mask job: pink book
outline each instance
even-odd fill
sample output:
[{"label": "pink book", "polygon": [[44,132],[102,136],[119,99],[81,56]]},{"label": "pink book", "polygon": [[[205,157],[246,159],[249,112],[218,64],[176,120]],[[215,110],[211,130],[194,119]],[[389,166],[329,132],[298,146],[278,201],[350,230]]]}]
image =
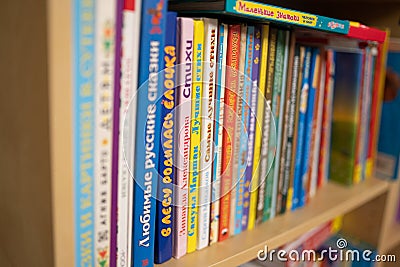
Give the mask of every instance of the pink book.
[{"label": "pink book", "polygon": [[177,29],[177,35],[179,39],[177,44],[179,53],[178,57],[177,72],[177,94],[176,117],[176,127],[175,131],[176,135],[176,180],[175,182],[176,186],[174,191],[175,195],[175,207],[173,246],[173,257],[179,258],[186,254],[187,248],[187,219],[189,166],[190,154],[190,136],[191,114],[192,69],[193,49],[193,19],[189,18],[178,18]]}]

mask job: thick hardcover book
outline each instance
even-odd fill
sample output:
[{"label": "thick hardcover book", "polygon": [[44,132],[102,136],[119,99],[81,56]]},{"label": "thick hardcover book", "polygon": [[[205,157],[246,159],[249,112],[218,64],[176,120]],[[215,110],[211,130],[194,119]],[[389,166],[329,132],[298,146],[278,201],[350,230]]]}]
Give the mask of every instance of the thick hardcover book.
[{"label": "thick hardcover book", "polygon": [[358,108],[359,102],[360,84],[362,64],[362,53],[358,52],[342,52],[336,51],[336,62],[335,81],[333,103],[333,111],[331,137],[330,165],[329,170],[329,179],[333,181],[348,185],[353,184],[354,162],[357,129],[359,124]]},{"label": "thick hardcover book", "polygon": [[301,174],[302,170],[303,148],[305,137],[306,111],[307,113],[308,96],[309,88],[311,56],[311,48],[306,47],[304,60],[303,65],[301,85],[299,108],[298,125],[297,131],[296,152],[294,171],[293,191],[292,206],[292,210],[298,209],[300,202],[300,195],[302,184],[302,178]]},{"label": "thick hardcover book", "polygon": [[201,102],[203,87],[203,75],[204,31],[204,21],[200,20],[194,20],[193,54],[194,55],[193,59],[192,92],[192,111],[191,132],[190,155],[189,191],[188,212],[188,237],[187,252],[190,253],[195,251],[196,249],[198,233],[198,217],[199,195],[200,164],[201,128]]},{"label": "thick hardcover book", "polygon": [[326,78],[326,51],[321,49],[320,63],[320,75],[316,97],[315,101],[316,103],[315,108],[316,114],[314,115],[313,130],[313,142],[310,153],[312,153],[310,160],[309,173],[310,180],[309,185],[309,190],[308,199],[314,196],[316,192],[318,185],[318,167],[320,163],[320,149],[322,129],[322,123],[323,107],[325,95],[324,87]]},{"label": "thick hardcover book", "polygon": [[332,111],[333,92],[334,86],[335,62],[335,52],[331,49],[326,50],[326,75],[324,89],[324,101],[323,105],[322,126],[321,135],[320,152],[318,170],[318,180],[317,182],[319,187],[326,183],[328,176],[329,158],[331,129]]},{"label": "thick hardcover book", "polygon": [[240,38],[241,25],[229,25],[228,42],[228,47],[226,73],[225,101],[224,118],[223,122],[224,124],[223,143],[222,164],[221,191],[220,208],[219,241],[223,241],[229,237],[229,228],[230,214],[231,196],[230,192],[232,185],[233,170],[232,165],[234,146],[236,117],[237,95],[239,79],[239,72],[238,74],[239,64]]},{"label": "thick hardcover book", "polygon": [[244,207],[242,225],[242,230],[251,229],[254,227],[256,218],[257,204],[258,186],[259,176],[253,176],[254,155],[256,124],[257,116],[256,118],[257,110],[257,102],[259,91],[258,83],[259,79],[259,73],[261,50],[261,26],[255,26],[254,37],[253,50],[252,69],[251,78],[252,80],[250,96],[250,112],[248,136],[248,151],[247,166],[245,172],[245,179],[250,181],[250,195],[248,201],[246,195],[244,198],[244,202],[249,201],[249,208]]},{"label": "thick hardcover book", "polygon": [[232,0],[224,0],[210,1],[206,0],[200,1],[190,1],[172,0],[170,6],[171,10],[184,11],[193,12],[193,11],[232,15],[256,19],[266,22],[268,21],[294,25],[319,30],[343,34],[349,33],[350,25],[349,21],[335,19],[331,18],[279,7],[256,1]]},{"label": "thick hardcover book", "polygon": [[215,19],[203,19],[204,23],[204,30],[205,34],[204,39],[204,55],[203,76],[203,85],[202,110],[201,137],[200,170],[199,207],[199,225],[197,249],[201,249],[209,245],[210,227],[210,212],[211,194],[212,172],[214,129],[214,116],[216,67],[216,61],[218,45],[218,21]]},{"label": "thick hardcover book", "polygon": [[288,191],[287,190],[286,210],[292,210],[292,205],[294,190],[294,173],[296,157],[297,142],[298,138],[297,137],[298,133],[299,117],[299,113],[301,92],[303,73],[303,68],[305,57],[305,46],[299,46],[299,55],[298,76],[297,81],[296,98],[296,102],[294,118],[293,136],[292,143],[293,143],[292,148],[292,153],[290,161],[290,175]]},{"label": "thick hardcover book", "polygon": [[163,93],[161,103],[161,132],[159,158],[159,174],[161,177],[158,181],[156,207],[156,224],[155,247],[155,263],[160,264],[168,260],[172,257],[172,235],[174,211],[174,197],[173,190],[174,188],[175,166],[173,165],[175,152],[174,147],[176,139],[174,131],[176,95],[175,89],[176,81],[176,25],[177,18],[175,12],[168,12],[166,22],[166,30],[164,48],[164,64],[162,74],[164,78],[163,85]]},{"label": "thick hardcover book", "polygon": [[275,186],[277,186],[277,181],[275,181],[275,174],[276,162],[278,158],[277,152],[279,144],[281,132],[280,131],[280,112],[283,76],[285,57],[285,44],[286,40],[285,33],[282,29],[277,31],[275,58],[273,76],[271,106],[270,115],[271,113],[271,121],[269,129],[269,137],[267,149],[267,158],[268,164],[272,164],[270,170],[266,173],[267,177],[266,193],[265,194],[264,201],[263,222],[271,218],[275,212],[275,205],[273,205],[274,194],[276,197]]},{"label": "thick hardcover book", "polygon": [[256,205],[256,224],[262,223],[262,216],[264,205],[264,200],[266,184],[266,177],[268,169],[267,164],[267,150],[269,138],[269,131],[266,131],[266,127],[269,127],[271,99],[272,93],[272,88],[271,77],[273,77],[273,71],[270,75],[270,63],[272,58],[275,59],[276,31],[277,30],[264,25],[262,26],[261,41],[262,42],[261,49],[261,58],[259,74],[259,82],[260,88],[258,93],[257,108],[256,127],[255,142],[253,162],[253,177],[257,176],[259,180],[256,185],[258,188],[258,193]]},{"label": "thick hardcover book", "polygon": [[246,53],[247,45],[246,47],[247,33],[247,27],[245,24],[241,26],[240,48],[239,71],[239,84],[237,96],[237,103],[235,119],[236,119],[235,130],[235,141],[233,153],[233,174],[232,181],[233,185],[231,193],[231,206],[230,235],[235,235],[241,231],[241,219],[242,213],[243,195],[244,177],[238,173],[239,169],[240,151],[241,144],[240,146],[243,125],[242,118],[242,107],[244,95],[245,77],[244,73],[245,69]]},{"label": "thick hardcover book", "polygon": [[215,113],[214,136],[214,157],[213,168],[212,195],[210,227],[210,244],[216,243],[218,240],[218,233],[220,217],[220,213],[219,209],[220,205],[220,187],[222,160],[222,149],[223,127],[224,105],[226,62],[228,31],[228,24],[221,24],[219,28],[218,55],[217,62],[217,79],[215,97]]},{"label": "thick hardcover book", "polygon": [[133,232],[133,249],[132,266],[153,266],[154,262],[154,254],[156,203],[155,199],[157,191],[157,184],[160,177],[158,170],[159,149],[161,128],[161,101],[163,93],[163,77],[159,76],[159,72],[164,68],[164,56],[165,24],[167,7],[165,2],[156,0],[154,1],[144,1],[142,5],[140,49],[138,90],[136,130],[136,136],[134,174],[135,185],[134,190],[134,201],[133,218],[135,225]]},{"label": "thick hardcover book", "polygon": [[[238,101],[242,101],[241,108],[242,108],[240,121],[239,125],[241,129],[239,137],[240,141],[239,143],[238,164],[238,169],[237,174],[240,181],[240,186],[238,191],[237,200],[238,205],[236,211],[234,233],[237,234],[242,231],[242,223],[244,219],[243,213],[245,206],[248,207],[250,179],[246,179],[245,173],[247,165],[248,153],[249,130],[250,107],[250,97],[252,81],[251,78],[251,74],[253,55],[254,33],[254,26],[248,26],[247,31],[246,42],[244,46],[245,51],[244,52],[245,60],[243,78],[243,97]],[[247,195],[247,202],[244,201]],[[247,214],[245,219],[247,221]]]},{"label": "thick hardcover book", "polygon": [[188,189],[189,176],[191,121],[192,74],[193,44],[193,19],[189,18],[177,18],[177,25],[178,50],[177,59],[178,63],[177,68],[177,101],[175,115],[176,121],[175,130],[176,140],[175,144],[176,184],[175,191],[173,192],[175,209],[174,218],[173,243],[173,256],[179,258],[186,254],[187,248]]},{"label": "thick hardcover book", "polygon": [[75,266],[90,265],[95,267],[95,253],[94,249],[95,239],[95,217],[94,190],[87,190],[95,187],[94,169],[95,119],[95,64],[94,60],[95,56],[95,9],[94,2],[85,3],[82,1],[74,0],[73,38],[74,37],[73,49],[73,74],[74,78],[73,101],[73,129],[74,151],[73,155],[74,161],[74,198],[75,258]]},{"label": "thick hardcover book", "polygon": [[[108,1],[98,1],[96,4],[96,28],[95,35],[96,49],[95,92],[95,152],[94,156],[95,160],[94,166],[95,188],[95,243],[96,265],[116,265],[115,258],[110,263],[110,244],[116,240],[111,240],[111,205],[112,179],[113,135],[113,127],[114,113],[113,104],[115,87],[114,80],[114,71],[120,72],[114,67],[116,43],[115,37],[116,23],[116,4]],[[118,137],[119,125],[116,134]]]},{"label": "thick hardcover book", "polygon": [[292,35],[291,44],[291,53],[294,53],[288,58],[292,58],[291,71],[289,70],[290,77],[288,81],[287,89],[286,108],[285,106],[286,111],[285,126],[282,146],[281,161],[281,165],[282,173],[280,179],[282,184],[279,192],[281,200],[280,206],[278,202],[279,209],[277,209],[277,213],[283,213],[286,211],[291,171],[293,148],[294,148],[293,143],[295,123],[295,116],[296,108],[298,104],[297,98],[298,94],[298,82],[300,62],[300,47],[295,45],[295,39]]},{"label": "thick hardcover book", "polygon": [[316,107],[316,101],[320,72],[320,52],[319,48],[313,48],[312,52],[310,72],[310,76],[309,84],[307,108],[306,115],[304,133],[303,156],[301,170],[301,176],[302,184],[300,190],[299,207],[303,207],[306,202],[310,186],[309,187],[310,179],[310,167],[311,163],[310,161],[312,150],[312,143],[314,116],[316,113],[315,105]]},{"label": "thick hardcover book", "polygon": [[136,97],[138,77],[137,69],[139,53],[140,19],[141,1],[125,0],[124,3],[123,16],[122,39],[121,71],[120,116],[120,129],[118,165],[118,216],[117,225],[118,229],[117,234],[117,266],[125,267],[130,265],[132,253],[132,234],[133,189],[134,183],[132,174],[133,168],[135,146],[136,112],[137,97]]},{"label": "thick hardcover book", "polygon": [[[276,127],[277,139],[275,151],[275,158],[272,166],[271,173],[273,168],[273,186],[271,204],[271,218],[275,218],[277,204],[278,186],[279,172],[280,168],[279,164],[280,162],[282,142],[284,119],[284,104],[286,100],[286,92],[287,74],[288,62],[290,39],[290,32],[285,30],[282,34],[284,39],[283,44],[283,55],[282,59],[281,66],[279,66],[278,54],[279,49],[277,47],[277,57],[275,73],[274,82],[273,105],[274,116]],[[280,30],[278,33],[278,43],[280,38]],[[279,83],[279,87],[277,86]]]}]

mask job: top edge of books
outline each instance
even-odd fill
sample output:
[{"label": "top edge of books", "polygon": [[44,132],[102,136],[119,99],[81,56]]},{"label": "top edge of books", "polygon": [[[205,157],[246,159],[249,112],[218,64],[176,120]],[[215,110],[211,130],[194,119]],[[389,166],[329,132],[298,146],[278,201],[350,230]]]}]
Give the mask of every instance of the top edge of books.
[{"label": "top edge of books", "polygon": [[234,15],[269,22],[274,22],[299,26],[329,32],[343,34],[345,35],[349,33],[350,26],[350,22],[346,20],[341,20],[289,9],[263,3],[253,1],[241,0],[214,0],[188,1],[172,0],[169,4],[169,8],[178,12],[203,13],[208,13]]}]

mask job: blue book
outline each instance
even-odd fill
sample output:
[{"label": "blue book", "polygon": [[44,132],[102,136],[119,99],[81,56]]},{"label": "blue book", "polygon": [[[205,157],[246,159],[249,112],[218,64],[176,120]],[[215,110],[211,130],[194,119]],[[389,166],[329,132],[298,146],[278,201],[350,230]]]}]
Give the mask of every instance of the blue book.
[{"label": "blue book", "polygon": [[302,185],[301,174],[301,170],[303,154],[304,132],[305,132],[306,114],[308,101],[309,83],[310,68],[311,56],[311,47],[306,47],[305,57],[304,60],[302,74],[302,84],[300,93],[300,97],[298,122],[297,137],[296,152],[294,173],[293,194],[292,206],[292,210],[298,209],[300,202],[300,194]]},{"label": "blue book", "polygon": [[84,3],[84,1],[74,0],[73,37],[74,41],[73,46],[74,85],[73,98],[73,115],[74,125],[73,130],[74,150],[73,154],[74,162],[74,184],[75,242],[75,266],[95,266],[94,235],[94,193],[93,189],[95,185],[94,180],[94,146],[95,98],[94,94],[95,82],[94,72],[95,64],[95,2],[91,1]]},{"label": "blue book", "polygon": [[320,72],[319,67],[319,60],[320,52],[318,48],[312,48],[311,66],[309,76],[309,82],[308,99],[306,113],[304,132],[303,153],[301,167],[301,182],[299,203],[299,207],[304,206],[309,187],[308,184],[310,182],[309,171],[310,160],[309,159],[312,152],[311,148],[313,125],[314,114],[314,110],[316,99],[316,92],[318,84],[318,77]]},{"label": "blue book", "polygon": [[[244,187],[249,187],[250,183],[249,180],[245,186],[245,172],[247,165],[248,141],[248,136],[250,109],[250,96],[252,83],[251,78],[252,60],[253,55],[254,33],[254,26],[247,26],[246,47],[245,62],[244,71],[243,92],[242,105],[242,109],[240,121],[240,143],[239,148],[237,176],[239,179],[239,187],[236,191],[236,210],[234,218],[235,221],[234,234],[239,234],[242,230],[242,219],[244,192]],[[246,194],[249,194],[248,189]]]},{"label": "blue book", "polygon": [[134,174],[135,183],[134,188],[134,200],[133,221],[135,226],[133,230],[133,238],[132,251],[133,249],[132,265],[136,267],[143,266],[153,266],[154,260],[155,226],[157,184],[159,177],[158,169],[160,136],[161,130],[161,102],[163,91],[163,77],[158,74],[164,67],[164,45],[167,2],[160,0],[149,0],[142,3],[140,49],[138,82],[139,86],[137,93],[137,117]]},{"label": "blue book", "polygon": [[159,156],[159,173],[162,177],[158,179],[157,198],[156,219],[155,254],[155,263],[160,264],[168,260],[172,257],[172,252],[173,206],[173,184],[175,183],[174,174],[174,145],[175,141],[174,134],[174,120],[176,74],[176,40],[177,14],[174,12],[168,12],[167,16],[164,52],[164,68],[162,75],[164,78],[164,92],[161,103],[161,142]]}]

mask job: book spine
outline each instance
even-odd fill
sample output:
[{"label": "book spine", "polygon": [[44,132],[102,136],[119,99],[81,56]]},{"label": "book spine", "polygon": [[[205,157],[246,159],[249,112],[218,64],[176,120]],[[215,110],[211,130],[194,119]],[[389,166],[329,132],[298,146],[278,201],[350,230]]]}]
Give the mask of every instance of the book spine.
[{"label": "book spine", "polygon": [[95,219],[94,192],[86,188],[95,188],[94,169],[94,153],[95,105],[95,60],[95,2],[73,1],[74,7],[73,31],[74,41],[73,45],[74,55],[73,62],[74,70],[73,115],[74,124],[73,131],[74,148],[73,152],[74,158],[74,196],[75,254],[75,266],[90,265],[95,266],[95,253],[94,249],[95,233],[94,225]]},{"label": "book spine", "polygon": [[197,249],[201,249],[207,247],[209,244],[210,228],[210,214],[212,171],[212,164],[214,132],[214,116],[215,94],[216,62],[216,54],[218,46],[218,21],[215,19],[203,19],[204,21],[205,30],[204,59],[205,59],[203,71],[203,87],[204,93],[202,98],[201,141],[200,166],[201,170],[200,175],[199,204],[199,236],[197,244]]},{"label": "book spine", "polygon": [[332,103],[333,99],[334,77],[335,68],[334,51],[329,49],[326,54],[326,73],[324,99],[324,106],[322,122],[322,126],[320,150],[320,161],[318,169],[318,185],[319,187],[326,183],[328,176],[328,169],[330,150],[331,123],[332,119]]},{"label": "book spine", "polygon": [[260,177],[263,181],[260,186],[259,191],[257,214],[257,222],[260,222],[264,221],[265,200],[267,195],[271,195],[272,190],[269,192],[266,190],[272,189],[272,180],[268,180],[267,177],[271,165],[271,161],[268,161],[269,153],[268,149],[270,145],[270,143],[275,144],[276,134],[271,138],[270,134],[272,129],[275,134],[275,124],[272,118],[272,97],[274,78],[274,73],[276,53],[277,33],[277,29],[273,28],[270,31],[268,47],[268,56],[265,60],[267,65],[264,73],[266,73],[265,98],[263,101],[265,101],[263,113],[263,128],[261,146],[260,173]]},{"label": "book spine", "polygon": [[274,21],[280,23],[298,25],[309,28],[344,34],[349,34],[350,25],[349,21],[335,19],[331,18],[292,10],[254,1],[240,0],[241,1],[233,0],[225,0],[225,12],[239,16],[270,21]]},{"label": "book spine", "polygon": [[[274,218],[276,213],[277,201],[279,178],[279,172],[280,168],[279,164],[281,156],[282,139],[283,133],[284,117],[283,119],[284,111],[284,104],[286,100],[286,86],[287,78],[288,58],[289,54],[290,32],[286,31],[282,32],[283,38],[283,49],[282,47],[283,53],[281,61],[281,65],[277,64],[276,63],[276,67],[279,67],[278,74],[275,70],[275,75],[279,75],[274,77],[273,111],[274,109],[274,102],[276,102],[275,117],[275,122],[277,125],[277,141],[275,151],[275,156],[276,158],[272,164],[273,171],[273,187],[271,203],[271,218]],[[276,88],[280,88],[280,91],[276,90]],[[279,32],[278,34],[278,41],[279,39]],[[275,86],[279,84],[279,87]]]},{"label": "book spine", "polygon": [[312,48],[312,55],[310,73],[310,84],[308,96],[308,101],[307,106],[305,127],[304,136],[303,160],[302,165],[302,171],[301,175],[302,185],[300,189],[300,201],[299,206],[303,207],[306,201],[310,186],[310,166],[311,165],[310,161],[312,150],[312,142],[314,115],[316,114],[316,110],[315,110],[317,94],[319,78],[320,74],[319,72],[320,66],[320,52],[318,48]]},{"label": "book spine", "polygon": [[292,210],[292,204],[294,192],[294,173],[296,157],[296,153],[298,137],[298,131],[299,119],[300,107],[301,93],[303,74],[303,69],[305,57],[305,47],[301,46],[299,48],[300,52],[299,61],[297,85],[296,102],[294,122],[293,137],[293,143],[291,160],[290,167],[290,176],[288,194],[287,192],[286,210]]},{"label": "book spine", "polygon": [[219,215],[220,201],[220,196],[222,157],[222,148],[223,128],[224,106],[226,63],[227,45],[228,29],[228,25],[222,23],[219,27],[219,35],[218,50],[217,77],[215,107],[214,144],[215,142],[213,173],[212,195],[210,233],[210,244],[215,244],[218,240],[218,233],[220,217]]},{"label": "book spine", "polygon": [[302,85],[300,93],[299,113],[298,124],[297,138],[295,163],[294,172],[293,197],[292,202],[292,211],[298,208],[300,204],[300,195],[302,184],[302,177],[301,172],[302,172],[303,146],[305,138],[305,132],[306,116],[308,100],[309,86],[310,67],[311,61],[311,48],[307,47],[306,46],[304,63],[302,67],[303,68],[302,75],[302,79],[301,83]]},{"label": "book spine", "polygon": [[371,175],[369,170],[368,161],[368,147],[371,137],[370,127],[371,113],[371,109],[374,81],[374,73],[376,68],[376,64],[377,48],[372,46],[371,50],[370,61],[371,59],[370,68],[369,86],[367,89],[368,91],[366,97],[366,114],[367,112],[366,125],[365,139],[362,156],[363,164],[363,172],[362,177],[366,179],[367,178]]},{"label": "book spine", "polygon": [[276,162],[274,158],[278,159],[279,157],[278,152],[281,132],[280,131],[280,101],[282,92],[283,72],[285,52],[285,32],[279,29],[277,32],[275,59],[275,65],[273,75],[272,96],[270,114],[271,114],[270,123],[275,126],[269,126],[269,137],[267,149],[267,161],[271,167],[267,175],[267,180],[266,193],[264,201],[263,221],[273,218],[275,211],[275,202],[274,198],[276,197],[275,191],[277,187],[277,182],[275,176]]},{"label": "book spine", "polygon": [[233,185],[231,193],[231,211],[232,217],[230,221],[230,234],[234,235],[241,231],[240,225],[241,225],[242,210],[243,200],[243,194],[244,178],[238,174],[239,169],[240,149],[240,144],[242,132],[243,125],[242,116],[242,107],[244,95],[244,90],[245,82],[244,84],[245,74],[244,76],[246,55],[247,26],[242,24],[241,29],[240,47],[239,72],[239,84],[237,96],[236,118],[235,130],[235,134],[233,156]]},{"label": "book spine", "polygon": [[112,179],[113,135],[113,112],[114,84],[114,60],[116,44],[115,43],[115,24],[116,8],[115,3],[104,1],[98,1],[96,5],[96,24],[95,41],[97,45],[95,49],[96,53],[95,66],[96,64],[95,77],[95,142],[94,167],[95,189],[95,240],[96,266],[107,265],[111,265],[110,259],[111,231],[111,201]]},{"label": "book spine", "polygon": [[[250,194],[248,198],[245,193],[244,200],[245,204],[249,200],[249,206],[244,208],[243,215],[244,220],[242,220],[242,230],[250,229],[254,228],[256,218],[257,200],[259,184],[259,177],[257,176],[253,177],[252,173],[253,169],[254,161],[254,156],[255,136],[256,128],[257,100],[259,92],[258,84],[259,76],[260,55],[261,49],[261,29],[259,26],[255,26],[254,33],[253,52],[251,76],[250,108],[249,114],[250,116],[249,120],[248,141],[248,151],[247,164],[245,172],[245,176],[246,182],[250,180]],[[248,213],[248,219],[245,218]]]},{"label": "book spine", "polygon": [[[270,29],[268,25],[263,25],[261,31],[261,59],[259,73],[259,88],[257,102],[257,109],[255,139],[253,162],[253,168],[252,177],[258,177],[259,180],[257,184],[258,188],[258,194],[256,203],[257,211],[255,215],[255,224],[262,222],[262,212],[264,205],[264,198],[265,190],[266,166],[263,160],[265,156],[265,152],[263,149],[265,146],[265,133],[264,128],[266,125],[264,121],[265,117],[264,109],[268,109],[268,102],[265,95],[266,91],[267,73],[267,65],[268,55],[271,55],[269,47],[270,45],[271,39],[269,35],[270,31],[274,31],[274,29]],[[250,227],[254,227],[252,223]]]},{"label": "book spine", "polygon": [[196,248],[198,235],[198,217],[199,195],[200,150],[201,138],[201,106],[203,86],[202,80],[203,66],[204,38],[204,22],[201,20],[194,20],[194,36],[193,40],[194,46],[193,52],[194,56],[193,61],[193,72],[192,81],[193,79],[192,108],[191,135],[190,154],[189,194],[188,209],[188,236],[187,253],[195,252]]},{"label": "book spine", "polygon": [[118,170],[118,215],[117,226],[118,230],[117,235],[117,266],[125,267],[130,265],[132,250],[132,233],[133,185],[133,176],[132,176],[135,146],[136,112],[136,104],[137,98],[135,96],[137,88],[137,70],[139,53],[138,51],[139,41],[141,1],[124,0],[122,36],[121,72],[120,115],[119,131],[120,135],[119,141]]},{"label": "book spine", "polygon": [[366,166],[366,176],[369,177],[373,174],[374,168],[374,164],[376,157],[377,145],[379,129],[382,103],[384,86],[385,80],[386,74],[385,76],[386,61],[389,41],[385,40],[384,44],[378,44],[378,47],[374,78],[373,90],[371,104],[371,116],[369,124],[370,137],[368,145],[367,159]]},{"label": "book spine", "polygon": [[366,149],[366,143],[368,143],[368,133],[367,124],[369,120],[370,101],[372,88],[371,89],[373,72],[372,71],[373,61],[371,49],[370,47],[366,47],[366,61],[364,81],[365,87],[364,85],[364,90],[362,100],[362,106],[360,128],[361,128],[360,139],[358,139],[359,147],[359,159],[360,169],[358,170],[361,180],[365,179]]},{"label": "book spine", "polygon": [[285,213],[287,205],[289,186],[290,188],[290,182],[292,159],[294,138],[295,118],[296,108],[298,104],[297,100],[298,90],[298,81],[300,62],[300,47],[295,45],[295,40],[293,37],[291,41],[294,50],[292,69],[291,73],[291,77],[289,81],[288,88],[286,103],[286,111],[287,115],[286,122],[286,132],[284,138],[284,142],[282,146],[282,159],[281,163],[283,167],[282,177],[281,198],[281,207],[276,211],[280,213]]},{"label": "book spine", "polygon": [[135,157],[135,165],[134,176],[135,177],[133,219],[136,224],[133,230],[133,251],[132,266],[153,266],[154,262],[155,218],[156,204],[155,200],[157,191],[158,173],[158,165],[161,124],[161,108],[160,101],[163,91],[163,78],[158,73],[163,69],[164,49],[165,22],[167,6],[165,2],[160,0],[144,1],[142,5],[140,49],[138,85],[139,83],[137,106],[137,118],[135,154],[142,155],[145,151],[145,156]]},{"label": "book spine", "polygon": [[242,219],[240,223],[241,232],[242,231],[247,229],[249,211],[251,187],[251,173],[249,168],[248,175],[245,175],[249,165],[252,169],[253,150],[254,144],[254,135],[255,119],[253,114],[253,122],[251,126],[250,124],[252,108],[252,98],[254,103],[256,99],[256,90],[254,90],[254,97],[252,97],[253,90],[253,86],[256,87],[257,83],[253,84],[253,68],[258,68],[258,63],[254,64],[255,50],[255,35],[256,31],[254,26],[249,26],[248,30],[245,73],[245,88],[244,99],[245,103],[243,103],[244,111],[242,118],[245,126],[244,136],[241,136],[241,145],[245,142],[245,152],[241,152],[240,155],[242,161],[240,166],[243,170],[244,187],[243,190],[243,202]]},{"label": "book spine", "polygon": [[365,48],[362,51],[363,54],[362,59],[362,68],[360,80],[360,89],[358,111],[358,121],[360,122],[357,129],[356,138],[357,142],[355,143],[354,158],[353,184],[357,184],[360,183],[362,179],[361,175],[362,175],[361,151],[361,146],[363,134],[363,123],[362,123],[365,118],[365,113],[363,113],[363,109],[365,108],[364,103],[364,98],[367,84],[367,68],[368,70],[367,52]]},{"label": "book spine", "polygon": [[[249,135],[250,97],[252,83],[251,74],[253,55],[254,31],[254,26],[247,26],[246,43],[242,46],[245,58],[244,62],[243,83],[243,94],[240,100],[242,102],[241,107],[240,129],[241,127],[239,138],[240,140],[238,145],[239,149],[238,158],[238,169],[237,174],[240,181],[240,185],[237,196],[238,209],[236,209],[234,233],[237,234],[242,231],[242,224],[245,219],[247,222],[249,199],[249,188],[251,180],[246,178],[245,173],[248,161],[248,149]],[[243,214],[247,208],[247,215]],[[246,195],[247,197],[247,201],[245,201]]]},{"label": "book spine", "polygon": [[232,186],[232,180],[233,174],[232,163],[234,147],[235,133],[237,92],[238,88],[239,53],[240,51],[240,25],[230,25],[228,35],[228,50],[226,50],[231,52],[227,54],[226,79],[225,95],[224,100],[225,105],[224,110],[224,118],[223,122],[225,131],[224,130],[222,144],[224,148],[222,155],[221,195],[220,204],[220,216],[219,235],[218,240],[223,241],[229,237],[229,229],[230,213],[231,195],[230,191]]},{"label": "book spine", "polygon": [[177,81],[178,91],[176,110],[176,129],[175,127],[176,140],[175,144],[179,153],[175,153],[176,163],[176,191],[174,192],[175,205],[173,251],[173,256],[179,258],[186,254],[187,248],[187,241],[188,195],[188,191],[190,152],[190,141],[191,133],[190,129],[191,121],[192,76],[193,44],[193,19],[189,18],[178,18],[178,22],[177,35],[179,44],[178,52]]},{"label": "book spine", "polygon": [[172,12],[168,12],[166,20],[166,29],[164,49],[164,69],[162,73],[164,78],[163,85],[163,93],[161,103],[161,130],[159,158],[159,171],[160,179],[158,179],[156,207],[156,224],[155,247],[155,263],[160,264],[168,260],[172,257],[172,227],[174,207],[173,202],[173,188],[175,173],[173,162],[174,162],[174,155],[175,135],[174,130],[175,114],[174,110],[176,101],[175,94],[176,74],[176,13]]},{"label": "book spine", "polygon": [[322,128],[322,119],[324,99],[325,97],[324,92],[325,94],[324,86],[326,78],[326,60],[325,51],[321,51],[320,62],[321,62],[320,67],[320,80],[318,84],[317,96],[316,101],[316,108],[315,122],[313,126],[314,127],[313,131],[314,139],[314,143],[312,147],[311,153],[313,153],[312,158],[310,162],[310,181],[309,198],[313,197],[316,193],[318,185],[318,167],[320,163],[320,159],[319,157],[321,140]]}]

